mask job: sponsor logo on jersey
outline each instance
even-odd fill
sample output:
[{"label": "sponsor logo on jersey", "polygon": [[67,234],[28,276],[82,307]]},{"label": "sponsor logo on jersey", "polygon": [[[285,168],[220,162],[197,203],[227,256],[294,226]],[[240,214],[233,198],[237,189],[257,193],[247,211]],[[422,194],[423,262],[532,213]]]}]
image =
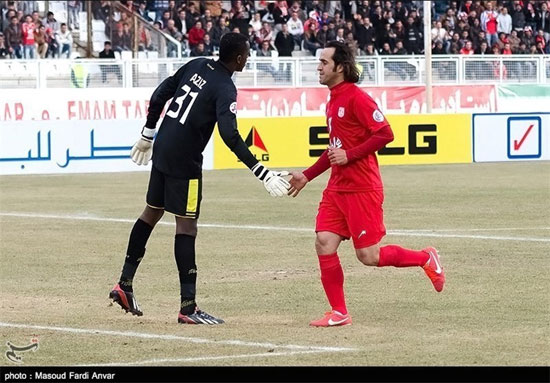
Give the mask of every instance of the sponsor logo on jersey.
[{"label": "sponsor logo on jersey", "polygon": [[345,112],[345,108],[343,107],[339,107],[338,112],[338,117],[342,118],[343,117],[344,117]]},{"label": "sponsor logo on jersey", "polygon": [[342,143],[340,139],[338,137],[334,137],[329,140],[329,145],[331,149],[341,148],[342,147]]},{"label": "sponsor logo on jersey", "polygon": [[237,104],[238,103],[234,102],[230,105],[229,110],[234,114],[238,113],[237,112]]},{"label": "sponsor logo on jersey", "polygon": [[374,121],[378,122],[382,122],[384,121],[384,117],[382,113],[377,109],[373,112],[373,117]]}]

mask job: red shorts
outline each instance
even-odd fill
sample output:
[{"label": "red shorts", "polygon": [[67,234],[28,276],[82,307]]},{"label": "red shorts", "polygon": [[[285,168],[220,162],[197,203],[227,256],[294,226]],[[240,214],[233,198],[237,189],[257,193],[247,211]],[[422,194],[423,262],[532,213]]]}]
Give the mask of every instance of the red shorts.
[{"label": "red shorts", "polygon": [[383,221],[383,206],[384,195],[382,190],[377,191],[350,193],[342,193],[324,190],[322,199],[320,203],[316,220],[316,232],[325,231],[331,232],[339,235],[347,239],[352,238],[355,248],[358,249],[368,247],[377,244],[386,235],[386,231]]}]

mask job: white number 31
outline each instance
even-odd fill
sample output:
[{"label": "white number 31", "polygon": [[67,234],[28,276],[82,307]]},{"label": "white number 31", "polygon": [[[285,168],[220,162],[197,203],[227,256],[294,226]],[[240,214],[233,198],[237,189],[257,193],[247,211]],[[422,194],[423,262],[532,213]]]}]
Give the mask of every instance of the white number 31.
[{"label": "white number 31", "polygon": [[187,117],[192,106],[196,99],[198,92],[191,92],[191,88],[187,85],[183,85],[182,89],[185,93],[184,95],[180,96],[173,101],[179,106],[176,111],[169,110],[166,114],[169,117],[173,118],[177,118],[181,110],[184,100],[187,96],[191,96],[191,100],[188,105],[179,121],[182,124],[184,124]]}]

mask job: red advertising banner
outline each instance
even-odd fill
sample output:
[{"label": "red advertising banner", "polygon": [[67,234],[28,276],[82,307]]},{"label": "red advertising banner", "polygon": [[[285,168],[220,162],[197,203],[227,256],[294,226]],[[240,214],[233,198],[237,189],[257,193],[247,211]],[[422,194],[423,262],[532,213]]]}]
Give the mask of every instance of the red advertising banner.
[{"label": "red advertising banner", "polygon": [[[11,90],[0,95],[0,121],[62,120],[110,120],[145,119],[149,100],[154,88],[114,89],[91,89],[42,89],[32,90],[33,97],[29,97],[29,90]],[[329,93],[326,87],[309,87],[311,88],[271,89],[239,89],[237,104],[239,117],[310,116],[323,116]],[[498,112],[496,101],[496,87],[491,85],[479,86],[438,86],[433,88],[433,113],[444,113]],[[426,112],[425,97],[425,88],[421,86],[412,87],[363,87],[365,91],[372,96],[385,114],[412,114]]]},{"label": "red advertising banner", "polygon": [[[299,116],[308,116],[323,115],[329,92],[327,88],[310,88],[276,89],[239,89],[238,98],[238,106],[239,116],[244,117]],[[440,113],[497,112],[496,89],[494,85],[484,85],[480,86],[439,86],[433,88],[433,113]],[[362,87],[366,92],[373,97],[383,111],[387,114],[412,113],[421,113],[426,111],[425,98],[425,87],[419,86],[411,87]]]}]

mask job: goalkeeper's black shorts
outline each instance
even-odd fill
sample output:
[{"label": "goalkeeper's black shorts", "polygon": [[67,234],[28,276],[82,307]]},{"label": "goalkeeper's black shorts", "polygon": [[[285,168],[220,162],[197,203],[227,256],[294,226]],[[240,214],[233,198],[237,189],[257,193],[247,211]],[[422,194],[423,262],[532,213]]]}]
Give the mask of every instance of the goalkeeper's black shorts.
[{"label": "goalkeeper's black shorts", "polygon": [[202,198],[202,179],[181,179],[168,176],[152,166],[146,199],[147,205],[155,209],[162,209],[177,216],[194,219],[198,219],[200,211],[200,206]]}]

